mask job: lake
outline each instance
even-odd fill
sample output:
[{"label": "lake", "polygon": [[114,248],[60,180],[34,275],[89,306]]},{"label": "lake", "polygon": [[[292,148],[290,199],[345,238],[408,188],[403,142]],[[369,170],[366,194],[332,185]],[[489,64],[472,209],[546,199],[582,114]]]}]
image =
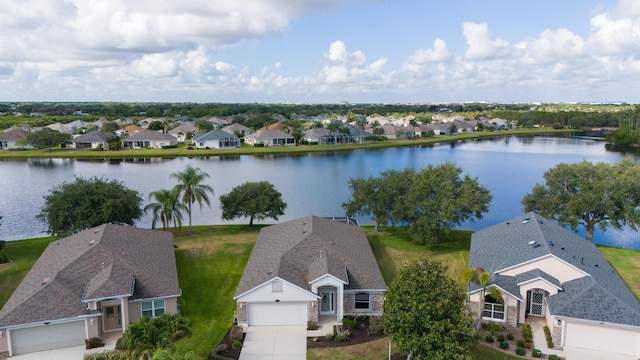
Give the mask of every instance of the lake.
[{"label": "lake", "polygon": [[[225,156],[165,159],[153,158],[106,160],[54,159],[4,160],[0,164],[0,214],[3,218],[0,227],[0,239],[11,240],[45,236],[47,226],[35,218],[44,202],[43,197],[51,188],[64,182],[71,182],[76,177],[98,177],[121,180],[127,187],[138,191],[147,204],[149,192],[176,185],[169,174],[183,170],[188,165],[200,168],[212,177],[206,182],[213,187],[215,192],[211,208],[193,209],[193,225],[224,224],[219,207],[218,196],[227,193],[235,186],[247,181],[270,181],[281,193],[288,206],[280,222],[308,215],[329,216],[345,216],[341,204],[350,197],[347,181],[351,178],[374,176],[387,169],[418,168],[450,161],[461,167],[464,173],[478,178],[480,184],[490,189],[494,197],[489,211],[480,221],[463,223],[462,229],[478,230],[521,214],[523,210],[519,200],[538,182],[543,182],[543,173],[557,164],[583,161],[615,163],[625,157],[640,158],[637,154],[608,151],[601,140],[581,137],[509,136],[425,146],[288,155],[242,156]],[[636,249],[640,249],[640,234],[628,229],[621,231],[610,230],[605,233],[599,231],[593,236],[596,243]],[[148,213],[136,224],[141,227],[151,227],[151,217]],[[373,224],[369,218],[359,218],[360,223]],[[189,223],[185,213],[184,224]],[[272,218],[265,221],[273,224]],[[234,223],[249,222],[241,220]]]}]

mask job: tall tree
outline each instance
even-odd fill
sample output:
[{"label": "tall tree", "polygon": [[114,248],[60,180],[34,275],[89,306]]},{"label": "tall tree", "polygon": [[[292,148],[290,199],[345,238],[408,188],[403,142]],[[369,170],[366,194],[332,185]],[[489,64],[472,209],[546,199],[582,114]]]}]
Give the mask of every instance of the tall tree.
[{"label": "tall tree", "polygon": [[455,226],[467,220],[481,219],[483,213],[488,211],[492,196],[489,190],[479,184],[478,180],[467,175],[462,176],[462,169],[451,162],[446,162],[437,166],[429,165],[418,172],[414,177],[406,203],[409,208],[406,212],[407,216],[404,220],[410,224],[410,231],[415,241],[419,243],[440,244],[442,233],[446,233]]},{"label": "tall tree", "polygon": [[201,183],[206,179],[210,177],[207,173],[203,172],[200,168],[195,168],[188,166],[183,172],[172,173],[170,176],[178,181],[180,183],[174,187],[181,198],[182,203],[187,206],[187,212],[189,219],[189,234],[192,235],[192,205],[196,202],[201,209],[204,203],[210,207],[210,201],[208,194],[213,196],[214,192],[211,186]]},{"label": "tall tree", "polygon": [[200,134],[206,133],[210,131],[214,128],[213,124],[205,120],[197,120],[194,124]]},{"label": "tall tree", "polygon": [[220,206],[223,212],[221,217],[225,220],[231,220],[242,217],[246,217],[250,218],[249,225],[253,224],[254,218],[258,220],[263,220],[266,218],[272,218],[277,220],[279,216],[283,215],[287,205],[281,198],[281,193],[276,190],[272,184],[266,181],[259,182],[246,182],[233,188],[230,193],[220,196]]},{"label": "tall tree", "polygon": [[44,196],[45,202],[40,213],[35,217],[47,223],[49,233],[55,236],[64,236],[107,223],[134,225],[135,220],[141,219],[142,213],[141,205],[142,200],[137,191],[129,189],[120,182],[115,180],[108,180],[95,177],[88,179],[79,177],[73,182],[65,182],[53,188]]},{"label": "tall tree", "polygon": [[144,210],[152,212],[153,219],[152,222],[152,228],[155,228],[158,220],[162,223],[163,230],[167,231],[173,222],[174,229],[182,226],[182,212],[185,208],[185,206],[179,202],[179,193],[175,190],[162,189],[149,193],[149,200],[153,199],[154,201],[145,206]]},{"label": "tall tree", "polygon": [[52,147],[71,143],[72,135],[53,130],[45,127],[42,130],[28,134],[26,139],[28,143],[37,148],[48,148],[50,151]]},{"label": "tall tree", "polygon": [[382,320],[385,331],[403,354],[408,354],[421,359],[471,359],[468,353],[466,345],[473,337],[473,330],[469,327],[470,322],[465,313],[464,304],[465,297],[464,290],[452,279],[448,276],[446,267],[440,263],[422,259],[405,266],[385,294],[384,306],[385,310]]},{"label": "tall tree", "polygon": [[534,211],[545,217],[553,219],[563,226],[568,226],[575,232],[580,225],[585,228],[587,241],[593,241],[593,233],[597,225],[603,232],[610,225],[617,229],[629,226],[636,231],[640,220],[640,165],[629,159],[624,159],[620,163],[610,164],[602,162],[594,164],[585,160],[581,162],[572,164],[561,163],[544,173],[545,184],[536,184],[530,193],[526,194],[521,201],[525,211]]}]

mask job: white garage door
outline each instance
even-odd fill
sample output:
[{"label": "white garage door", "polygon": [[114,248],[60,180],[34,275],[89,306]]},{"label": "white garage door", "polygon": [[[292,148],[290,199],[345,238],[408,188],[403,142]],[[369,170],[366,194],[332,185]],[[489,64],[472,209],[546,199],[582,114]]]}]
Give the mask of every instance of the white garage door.
[{"label": "white garage door", "polygon": [[267,303],[248,303],[248,322],[250,326],[263,325],[307,325],[307,306],[306,302],[271,302]]},{"label": "white garage door", "polygon": [[640,350],[640,333],[636,331],[595,324],[576,323],[567,321],[566,325],[564,346],[573,347],[621,354],[637,355]]},{"label": "white garage door", "polygon": [[85,321],[77,321],[58,324],[53,324],[21,329],[10,330],[10,333],[13,353],[14,355],[60,348],[85,344]]}]

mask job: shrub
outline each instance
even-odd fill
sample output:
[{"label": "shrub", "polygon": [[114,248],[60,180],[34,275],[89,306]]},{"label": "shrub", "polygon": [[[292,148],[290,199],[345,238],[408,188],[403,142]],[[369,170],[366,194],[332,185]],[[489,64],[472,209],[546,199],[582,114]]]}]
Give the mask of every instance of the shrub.
[{"label": "shrub", "polygon": [[236,349],[240,349],[242,346],[242,342],[239,340],[234,340],[232,343],[232,348],[238,350]]},{"label": "shrub", "polygon": [[526,343],[527,342],[531,342],[533,337],[531,327],[529,324],[523,324],[522,327],[522,336]]},{"label": "shrub", "polygon": [[238,340],[242,340],[243,338],[243,326],[233,325],[230,331],[230,339],[232,342]]},{"label": "shrub", "polygon": [[504,342],[505,340],[505,336],[503,335],[498,335],[496,338],[497,341],[500,342]]},{"label": "shrub", "polygon": [[525,348],[530,349],[532,349],[532,345],[533,345],[531,341],[525,341]]},{"label": "shrub", "polygon": [[94,338],[86,339],[85,338],[86,349],[91,349],[95,348],[102,347],[105,345],[104,341],[98,337],[92,337]]},{"label": "shrub", "polygon": [[502,341],[499,343],[499,347],[502,349],[509,349],[510,346],[508,342],[504,341]]},{"label": "shrub", "polygon": [[514,340],[514,338],[513,334],[509,333],[507,333],[506,338],[508,340]]},{"label": "shrub", "polygon": [[8,263],[9,261],[8,255],[5,250],[1,250],[0,253],[0,264],[3,263]]},{"label": "shrub", "polygon": [[549,360],[560,360],[560,359],[557,355],[553,354],[550,354],[548,357]]},{"label": "shrub", "polygon": [[346,318],[346,317],[342,319],[343,326],[344,325],[350,328],[355,328],[356,326],[356,321],[350,318]]},{"label": "shrub", "polygon": [[524,347],[525,342],[523,341],[525,340],[517,340],[516,345],[517,343],[517,347]]},{"label": "shrub", "polygon": [[490,323],[489,323],[487,328],[491,335],[495,336],[498,331],[500,330],[500,326],[497,324],[492,322]]},{"label": "shrub", "polygon": [[525,348],[521,347],[516,348],[516,351],[515,351],[517,355],[524,356],[526,355],[526,352]]},{"label": "shrub", "polygon": [[264,147],[264,144],[262,143],[257,143],[252,146],[256,147]]},{"label": "shrub", "polygon": [[319,325],[317,321],[308,321],[307,324],[307,330],[317,330],[319,327]]},{"label": "shrub", "polygon": [[533,357],[536,358],[540,358],[542,357],[542,353],[541,350],[537,349],[533,349],[532,354]]},{"label": "shrub", "polygon": [[110,351],[106,351],[89,354],[85,354],[83,357],[84,360],[127,360],[127,357],[125,353],[119,350],[112,350]]},{"label": "shrub", "polygon": [[4,240],[0,240],[0,250],[4,250],[6,245],[6,241]]},{"label": "shrub", "polygon": [[553,348],[554,346],[553,341],[550,330],[548,326],[544,326],[543,328],[545,335],[546,340],[548,348]]},{"label": "shrub", "polygon": [[485,338],[485,341],[489,343],[493,343],[494,341],[494,340],[493,336],[489,335],[488,334]]},{"label": "shrub", "polygon": [[165,145],[160,147],[163,149],[168,149],[177,148],[177,145]]},{"label": "shrub", "polygon": [[350,339],[350,332],[349,328],[337,327],[336,328],[336,332],[335,337],[334,339],[339,342],[344,342]]},{"label": "shrub", "polygon": [[381,318],[379,317],[370,316],[369,321],[368,335],[378,335],[382,334],[384,329],[382,325]]}]

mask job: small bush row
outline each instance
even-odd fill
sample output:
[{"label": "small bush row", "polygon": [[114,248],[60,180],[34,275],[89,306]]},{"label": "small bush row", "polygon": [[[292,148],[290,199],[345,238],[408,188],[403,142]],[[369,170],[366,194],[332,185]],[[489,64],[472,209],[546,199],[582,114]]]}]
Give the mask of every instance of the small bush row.
[{"label": "small bush row", "polygon": [[94,338],[87,339],[85,340],[86,348],[86,349],[90,349],[102,347],[105,345],[104,341],[98,337],[92,337]]},{"label": "small bush row", "polygon": [[548,326],[544,326],[543,330],[544,330],[546,340],[548,348],[553,348],[554,346],[552,337],[550,329]]}]

